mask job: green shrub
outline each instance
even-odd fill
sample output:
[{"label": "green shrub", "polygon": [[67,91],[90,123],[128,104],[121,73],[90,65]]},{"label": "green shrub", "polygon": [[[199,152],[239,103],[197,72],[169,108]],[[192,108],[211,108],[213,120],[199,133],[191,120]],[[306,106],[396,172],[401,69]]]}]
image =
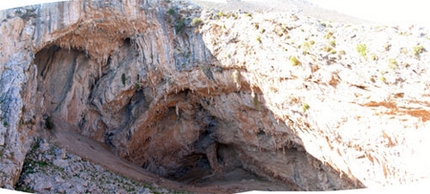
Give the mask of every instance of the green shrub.
[{"label": "green shrub", "polygon": [[202,22],[202,19],[198,18],[193,18],[193,19],[190,25],[195,27],[196,26],[200,26],[198,25],[202,24],[203,20]]},{"label": "green shrub", "polygon": [[331,40],[330,42],[330,46],[335,47],[336,47],[336,41],[335,40]]},{"label": "green shrub", "polygon": [[226,15],[221,11],[217,13],[216,18],[219,19],[223,17],[224,16]]},{"label": "green shrub", "polygon": [[324,38],[329,39],[333,37],[333,32],[328,32],[324,37]]},{"label": "green shrub", "polygon": [[303,103],[302,106],[302,111],[305,112],[311,107],[306,103]]},{"label": "green shrub", "polygon": [[259,37],[258,35],[256,39],[261,45],[262,41],[260,35]]},{"label": "green shrub", "polygon": [[175,11],[172,9],[170,9],[166,12],[169,13],[170,15],[174,15]]},{"label": "green shrub", "polygon": [[176,33],[177,33],[182,30],[185,25],[185,20],[183,19],[181,20],[180,20],[176,23],[175,28]]},{"label": "green shrub", "polygon": [[358,44],[356,47],[357,52],[361,55],[360,56],[364,57],[364,59],[367,55],[367,45],[365,44]]},{"label": "green shrub", "polygon": [[413,48],[414,54],[415,56],[419,56],[419,54],[423,52],[424,48],[422,45],[418,45]]},{"label": "green shrub", "polygon": [[382,74],[380,77],[380,81],[384,83],[385,85],[386,81],[386,80],[384,76]]},{"label": "green shrub", "polygon": [[303,54],[309,54],[309,52],[311,44],[308,42],[304,42],[301,47],[302,47]]},{"label": "green shrub", "polygon": [[386,44],[384,47],[385,51],[389,51],[390,50],[392,45],[390,44]]},{"label": "green shrub", "polygon": [[121,76],[121,80],[124,87],[126,84],[126,75],[123,73]]},{"label": "green shrub", "polygon": [[293,56],[291,56],[290,59],[291,64],[294,66],[300,65],[301,64],[299,60],[298,61],[297,57]]},{"label": "green shrub", "polygon": [[258,96],[255,94],[253,98],[253,101],[254,107],[257,111],[258,110],[260,109],[259,103]]},{"label": "green shrub", "polygon": [[336,54],[338,52],[336,50],[332,49],[330,52],[330,54]]},{"label": "green shrub", "polygon": [[390,58],[388,62],[389,62],[388,65],[389,68],[392,69],[397,69],[398,67],[398,63],[396,59],[392,58]]}]

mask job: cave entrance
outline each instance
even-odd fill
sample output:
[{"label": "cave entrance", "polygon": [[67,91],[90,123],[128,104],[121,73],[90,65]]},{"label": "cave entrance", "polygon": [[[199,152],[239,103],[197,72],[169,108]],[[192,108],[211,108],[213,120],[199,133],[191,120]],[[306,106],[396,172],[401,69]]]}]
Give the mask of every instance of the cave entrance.
[{"label": "cave entrance", "polygon": [[[173,180],[196,186],[207,186],[249,182],[249,189],[296,190],[331,190],[357,188],[355,182],[347,178],[340,178],[338,172],[309,155],[300,144],[300,139],[293,134],[283,122],[278,123],[272,112],[263,106],[264,97],[258,88],[252,88],[243,82],[239,91],[235,82],[192,89],[180,80],[193,81],[207,79],[197,75],[193,78],[186,72],[179,72],[176,81],[159,70],[160,66],[154,65],[154,57],[132,43],[138,40],[125,39],[124,43],[103,64],[93,61],[84,51],[64,49],[54,45],[48,46],[37,53],[34,61],[37,69],[38,110],[41,114],[39,128],[46,128],[52,124],[54,130],[57,122],[66,123],[74,128],[77,132],[103,144],[119,156],[155,174]],[[217,73],[230,75],[234,73],[232,69]]]},{"label": "cave entrance", "polygon": [[[188,89],[186,89],[180,92],[169,94],[152,115],[158,121],[147,125],[139,124],[139,130],[132,139],[129,148],[130,152],[125,158],[130,161],[139,165],[143,168],[153,173],[169,179],[196,186],[207,186],[216,182],[220,184],[224,183],[246,180],[258,180],[267,186],[272,180],[267,177],[260,176],[254,172],[245,168],[245,163],[237,156],[241,155],[236,144],[233,144],[229,141],[236,135],[235,124],[226,121],[214,115],[213,103],[210,98],[203,97]],[[289,188],[284,186],[278,181],[275,189],[280,190]],[[224,136],[231,136],[230,140],[222,138]]]}]

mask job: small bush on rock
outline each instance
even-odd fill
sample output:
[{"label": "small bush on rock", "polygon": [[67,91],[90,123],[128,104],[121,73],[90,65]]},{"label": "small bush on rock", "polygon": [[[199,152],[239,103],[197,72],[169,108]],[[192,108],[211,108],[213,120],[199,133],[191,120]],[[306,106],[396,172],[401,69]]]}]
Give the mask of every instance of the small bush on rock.
[{"label": "small bush on rock", "polygon": [[202,19],[198,18],[193,18],[193,19],[190,25],[194,27],[197,26],[199,26],[201,23],[202,25]]},{"label": "small bush on rock", "polygon": [[367,45],[365,44],[358,44],[356,47],[357,52],[361,55],[360,56],[364,57],[364,59],[367,55]]}]

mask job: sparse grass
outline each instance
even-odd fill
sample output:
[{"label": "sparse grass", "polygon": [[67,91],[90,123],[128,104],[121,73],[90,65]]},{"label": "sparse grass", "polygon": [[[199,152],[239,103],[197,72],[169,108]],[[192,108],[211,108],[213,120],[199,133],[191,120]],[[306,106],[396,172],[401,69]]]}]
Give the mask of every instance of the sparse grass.
[{"label": "sparse grass", "polygon": [[364,57],[365,59],[367,55],[367,45],[365,44],[358,44],[356,47],[356,49],[360,56]]}]

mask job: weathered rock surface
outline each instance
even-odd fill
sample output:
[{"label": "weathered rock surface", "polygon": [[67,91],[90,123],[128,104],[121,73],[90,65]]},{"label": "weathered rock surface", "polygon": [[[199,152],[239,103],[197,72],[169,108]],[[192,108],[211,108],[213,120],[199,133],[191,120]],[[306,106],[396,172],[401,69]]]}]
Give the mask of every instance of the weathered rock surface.
[{"label": "weathered rock surface", "polygon": [[[180,2],[131,0],[133,1],[96,1],[66,2],[14,9],[1,12],[0,88],[1,116],[3,124],[0,128],[2,187],[12,188],[18,180],[25,157],[33,141],[33,136],[67,128],[108,146],[117,155],[151,172],[170,179],[202,186],[211,181],[209,177],[238,169],[244,169],[264,179],[285,184],[292,190],[329,190],[346,189],[411,182],[428,177],[426,150],[429,134],[427,127],[429,116],[426,91],[429,81],[427,64],[430,60],[425,48],[430,48],[427,32],[416,27],[407,28],[375,27],[326,23],[290,13],[275,13],[269,14],[233,12],[227,13],[202,10],[195,6]],[[61,157],[51,162],[61,169],[70,165]],[[54,188],[49,181],[37,186]]]}]

